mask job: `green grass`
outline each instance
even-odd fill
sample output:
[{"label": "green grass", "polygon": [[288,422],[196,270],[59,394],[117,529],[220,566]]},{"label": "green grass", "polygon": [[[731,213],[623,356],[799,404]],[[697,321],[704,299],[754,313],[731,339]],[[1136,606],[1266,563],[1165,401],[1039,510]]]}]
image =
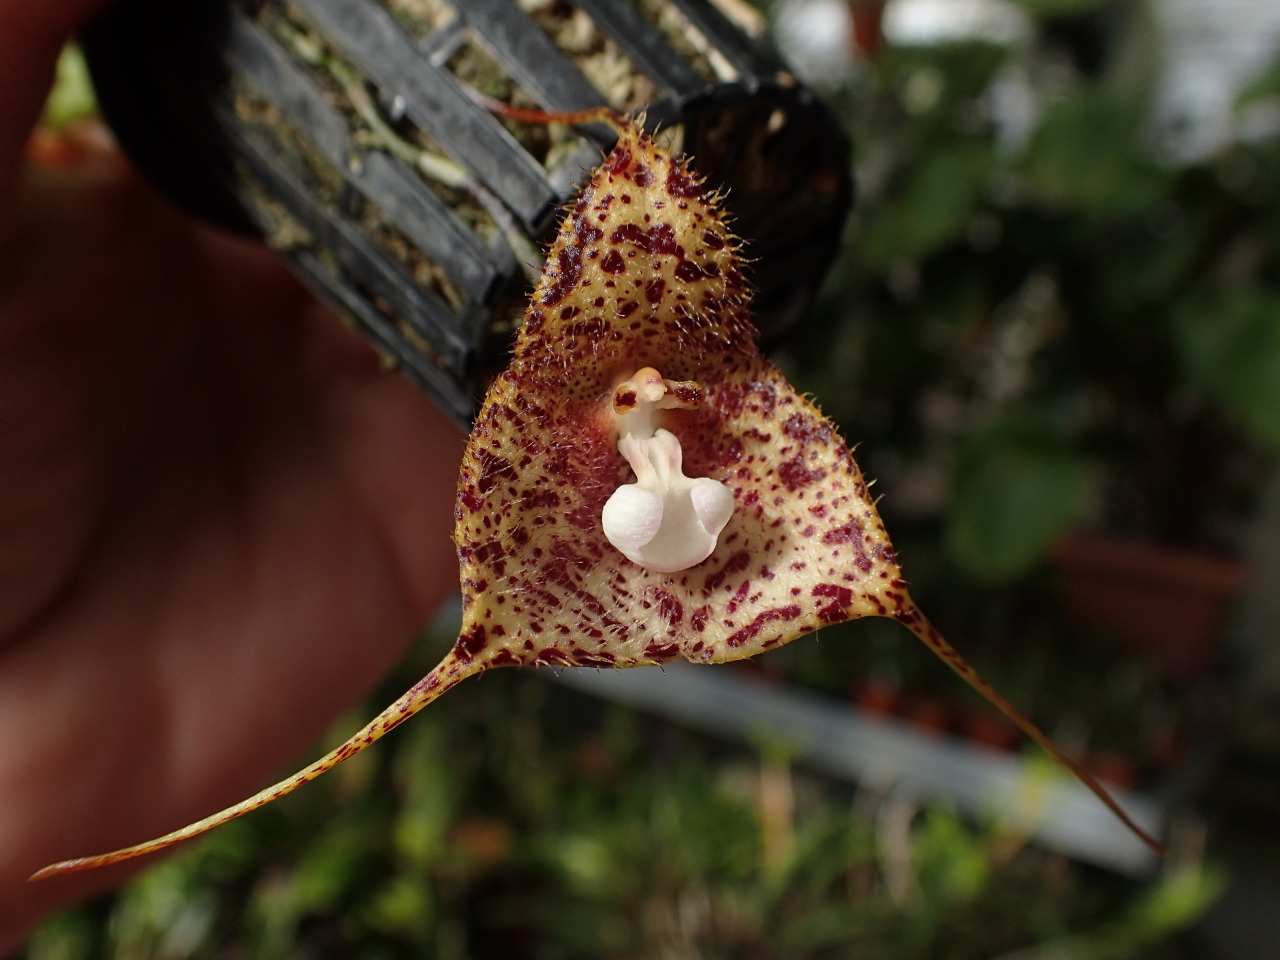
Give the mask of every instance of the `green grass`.
[{"label": "green grass", "polygon": [[[1122,881],[1032,848],[1000,827],[969,824],[944,808],[924,808],[904,797],[852,791],[791,768],[777,743],[755,753],[708,741],[659,720],[568,692],[528,672],[498,671],[468,682],[382,743],[292,797],[232,824],[141,876],[118,894],[56,916],[37,932],[22,960],[116,960],[436,957],[571,960],[606,957],[815,958],[988,960],[1008,952],[1060,942],[1081,958],[1125,957],[1185,926],[1213,898],[1216,880],[1197,867],[1146,886]],[[414,677],[410,665],[380,693],[385,700]]]}]

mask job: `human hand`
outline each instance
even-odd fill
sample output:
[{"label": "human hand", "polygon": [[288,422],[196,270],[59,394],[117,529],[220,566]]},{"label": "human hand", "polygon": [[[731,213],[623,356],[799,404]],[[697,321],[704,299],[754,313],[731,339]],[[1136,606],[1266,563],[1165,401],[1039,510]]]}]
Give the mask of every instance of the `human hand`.
[{"label": "human hand", "polygon": [[383,370],[372,350],[307,295],[269,252],[187,220],[141,185],[99,130],[24,147],[48,87],[59,48],[99,0],[0,0],[0,744],[0,955],[15,948],[43,912],[120,882],[130,866],[29,885],[24,878],[45,863],[145,839],[201,816],[262,786],[386,671],[457,580],[448,531],[462,437],[407,380]]}]

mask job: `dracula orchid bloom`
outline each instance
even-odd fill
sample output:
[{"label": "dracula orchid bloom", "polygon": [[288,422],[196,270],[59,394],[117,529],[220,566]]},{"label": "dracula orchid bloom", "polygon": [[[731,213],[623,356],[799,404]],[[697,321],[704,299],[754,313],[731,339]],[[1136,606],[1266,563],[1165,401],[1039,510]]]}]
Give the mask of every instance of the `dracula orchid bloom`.
[{"label": "dracula orchid bloom", "polygon": [[462,628],[454,647],[429,674],[342,745],[306,768],[233,807],[159,838],[114,852],[47,866],[35,878],[100,866],[163,849],[275,800],[362,750],[467,677],[495,667],[522,665],[630,667],[660,664],[679,658],[709,664],[753,657],[825,626],[865,616],[895,618],[927,644],[946,664],[1071,770],[1138,835],[1158,849],[1093,778],[1068,758],[969,667],[915,607],[859,467],[832,425],[762,356],[756,345],[736,242],[695,175],[630,123],[619,122],[619,142],[592,177],[561,226],[520,330],[510,365],[492,385],[477,418],[461,467],[455,513],[463,604]]}]

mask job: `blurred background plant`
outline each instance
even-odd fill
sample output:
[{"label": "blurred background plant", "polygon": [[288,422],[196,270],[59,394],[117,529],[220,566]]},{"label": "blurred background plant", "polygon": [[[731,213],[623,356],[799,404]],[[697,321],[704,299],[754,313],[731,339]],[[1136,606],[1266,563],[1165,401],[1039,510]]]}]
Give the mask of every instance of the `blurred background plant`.
[{"label": "blurred background plant", "polygon": [[[981,825],[901,794],[849,789],[793,769],[784,746],[763,744],[755,751],[728,748],[625,709],[547,684],[526,672],[498,671],[426,712],[380,749],[361,756],[290,799],[218,831],[208,841],[152,869],[118,895],[64,914],[44,925],[27,948],[24,960],[176,960],[180,958],[556,958],[697,957],[987,960],[1008,953],[1099,960],[1134,956],[1191,922],[1218,893],[1222,878],[1195,861],[1173,865],[1152,884],[1124,880],[1027,845],[998,813]],[[380,703],[417,676],[452,638],[441,633],[370,702]]]},{"label": "blurred background plant", "polygon": [[[846,115],[858,149],[859,205],[823,300],[780,359],[797,384],[812,392],[858,446],[859,462],[884,493],[879,505],[921,601],[1006,692],[1051,728],[1072,730],[1149,768],[1168,764],[1178,741],[1212,723],[1226,614],[1241,588],[1280,449],[1280,183],[1280,17],[1236,9],[1220,11],[1241,48],[1228,65],[1207,31],[1173,0],[965,0],[782,0],[775,11],[779,35]],[[884,678],[907,692],[896,709],[910,713],[910,700],[965,698],[965,693],[930,690],[933,665],[881,627],[857,624],[813,648],[781,652],[772,671],[807,677],[830,690],[849,677]],[[1211,80],[1233,74],[1236,84],[1212,113],[1178,113],[1167,99],[1179,72],[1197,63]],[[1203,42],[1197,62],[1180,46],[1194,26]],[[1241,674],[1259,671],[1258,663],[1235,663]],[[952,727],[966,708],[952,705]],[[854,42],[830,43],[843,30]]]},{"label": "blurred background plant", "polygon": [[[976,583],[1009,583],[1033,570],[1063,533],[1079,526],[1165,543],[1236,552],[1261,471],[1280,446],[1280,265],[1277,260],[1277,137],[1231,138],[1212,152],[1188,158],[1176,154],[1154,118],[1160,60],[1146,3],[1063,0],[1020,4],[955,4],[1004,11],[1013,23],[928,42],[881,44],[853,65],[833,94],[842,101],[859,146],[860,209],[823,308],[792,346],[795,372],[861,443],[864,467],[890,491],[884,509],[927,528],[929,542],[945,542],[949,570]],[[1244,89],[1233,109],[1233,129],[1279,105],[1279,64]]]}]

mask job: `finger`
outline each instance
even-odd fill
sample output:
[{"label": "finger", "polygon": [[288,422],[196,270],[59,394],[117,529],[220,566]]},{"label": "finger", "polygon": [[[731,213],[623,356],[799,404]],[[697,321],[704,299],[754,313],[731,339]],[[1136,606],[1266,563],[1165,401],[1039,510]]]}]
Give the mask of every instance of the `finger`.
[{"label": "finger", "polygon": [[4,233],[9,221],[14,180],[22,148],[35,123],[52,82],[58,53],[71,34],[102,4],[103,0],[0,0],[0,233]]}]

